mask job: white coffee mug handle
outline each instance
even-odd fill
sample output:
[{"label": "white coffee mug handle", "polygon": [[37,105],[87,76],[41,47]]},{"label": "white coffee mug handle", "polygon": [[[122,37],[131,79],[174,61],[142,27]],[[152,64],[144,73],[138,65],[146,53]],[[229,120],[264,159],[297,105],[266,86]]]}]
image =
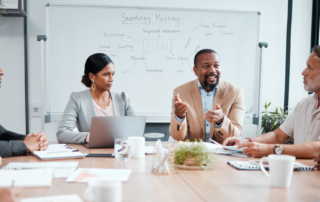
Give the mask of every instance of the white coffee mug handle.
[{"label": "white coffee mug handle", "polygon": [[264,174],[269,178],[270,178],[270,174],[266,171],[263,165],[264,160],[265,161],[268,161],[268,157],[264,157],[260,159],[260,163],[259,161],[261,172],[262,170]]},{"label": "white coffee mug handle", "polygon": [[93,202],[95,201],[95,199],[93,191],[93,186],[89,186],[85,189],[84,193],[84,197],[86,201]]}]

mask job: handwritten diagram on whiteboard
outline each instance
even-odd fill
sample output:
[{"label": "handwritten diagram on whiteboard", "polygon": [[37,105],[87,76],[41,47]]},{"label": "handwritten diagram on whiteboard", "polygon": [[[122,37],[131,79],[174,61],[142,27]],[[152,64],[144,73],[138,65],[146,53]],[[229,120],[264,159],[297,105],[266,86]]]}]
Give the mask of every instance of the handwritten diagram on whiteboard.
[{"label": "handwritten diagram on whiteboard", "polygon": [[62,113],[71,93],[75,91],[80,91],[86,89],[80,82],[83,74],[85,61],[91,54],[99,52],[107,54],[114,62],[116,71],[113,91],[126,92],[137,114],[171,114],[171,103],[173,95],[173,89],[189,81],[196,79],[193,70],[195,54],[201,49],[209,48],[218,52],[221,62],[222,79],[230,82],[243,88],[247,113],[251,113],[256,104],[257,94],[257,57],[259,29],[259,15],[255,12],[246,12],[199,10],[143,8],[105,7],[55,6],[50,6],[47,22],[48,29],[50,109],[51,113]]}]

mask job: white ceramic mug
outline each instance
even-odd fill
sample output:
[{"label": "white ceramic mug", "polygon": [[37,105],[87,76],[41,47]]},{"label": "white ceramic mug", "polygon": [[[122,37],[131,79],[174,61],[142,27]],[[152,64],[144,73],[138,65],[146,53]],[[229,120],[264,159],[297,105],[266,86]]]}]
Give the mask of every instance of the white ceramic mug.
[{"label": "white ceramic mug", "polygon": [[134,137],[128,137],[129,143],[130,143],[131,151],[131,157],[134,158],[144,158],[145,156],[145,137],[138,137],[132,136]]},{"label": "white ceramic mug", "polygon": [[[276,187],[288,187],[290,186],[293,172],[295,159],[297,159],[293,156],[287,155],[277,155],[273,154],[266,157],[264,157],[260,159],[260,167],[261,169],[268,178],[270,178],[271,182],[271,186]],[[268,161],[270,174],[266,171],[263,165],[263,161]]]},{"label": "white ceramic mug", "polygon": [[86,201],[91,202],[121,202],[122,200],[122,182],[118,181],[92,181],[88,183],[88,187],[86,189],[84,193],[84,197]]}]

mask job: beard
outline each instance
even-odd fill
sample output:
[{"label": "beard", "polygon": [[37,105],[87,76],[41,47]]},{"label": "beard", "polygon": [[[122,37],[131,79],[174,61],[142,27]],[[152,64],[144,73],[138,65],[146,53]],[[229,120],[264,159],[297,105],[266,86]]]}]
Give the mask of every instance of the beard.
[{"label": "beard", "polygon": [[320,88],[320,74],[312,80],[307,81],[304,76],[305,85],[304,83],[304,89],[309,92],[315,92],[319,90]]},{"label": "beard", "polygon": [[[205,79],[204,84],[206,87],[207,88],[211,90],[211,91],[217,87],[219,83],[220,76],[216,73],[213,73],[205,75]],[[207,81],[207,80],[209,76],[214,76],[218,79],[216,79],[216,83],[212,84],[209,84]]]}]

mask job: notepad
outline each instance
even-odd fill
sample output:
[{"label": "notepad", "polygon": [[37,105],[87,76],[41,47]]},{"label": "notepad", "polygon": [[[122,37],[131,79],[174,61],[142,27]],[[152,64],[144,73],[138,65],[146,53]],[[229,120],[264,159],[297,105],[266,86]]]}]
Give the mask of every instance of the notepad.
[{"label": "notepad", "polygon": [[66,180],[66,182],[73,182],[86,183],[90,181],[96,180],[103,181],[123,181],[123,182],[127,181],[131,173],[131,169],[104,169],[92,168],[94,169],[88,168],[78,168],[75,172],[70,175]]},{"label": "notepad", "polygon": [[0,170],[0,187],[50,187],[52,182],[53,173],[53,169],[35,169],[33,170]]},{"label": "notepad", "polygon": [[35,156],[37,156],[39,159],[44,160],[62,159],[79,158],[83,158],[87,155],[80,152],[64,152],[48,153],[44,151],[37,151],[39,152],[34,152]]},{"label": "notepad", "polygon": [[[239,170],[260,170],[260,168],[259,161],[228,161],[227,163],[231,166]],[[314,168],[310,166],[305,165],[298,162],[295,162],[294,165],[294,169],[295,171],[302,170],[314,170]],[[264,165],[265,169],[269,169],[268,165]]]},{"label": "notepad", "polygon": [[71,148],[65,144],[50,144],[46,150],[44,151],[34,151],[33,154],[42,160],[64,159],[71,158],[83,158],[87,155],[82,153],[77,150]]},{"label": "notepad", "polygon": [[30,162],[32,163],[20,162],[10,162],[10,163],[1,169],[6,170],[19,170],[38,169],[52,169],[54,170],[53,175],[54,178],[67,178],[70,174],[74,172],[78,165],[78,162],[44,162],[36,163]]},{"label": "notepad", "polygon": [[73,195],[63,195],[55,196],[39,197],[27,198],[21,199],[21,201],[19,202],[83,202],[79,196],[75,194],[71,194]]}]

